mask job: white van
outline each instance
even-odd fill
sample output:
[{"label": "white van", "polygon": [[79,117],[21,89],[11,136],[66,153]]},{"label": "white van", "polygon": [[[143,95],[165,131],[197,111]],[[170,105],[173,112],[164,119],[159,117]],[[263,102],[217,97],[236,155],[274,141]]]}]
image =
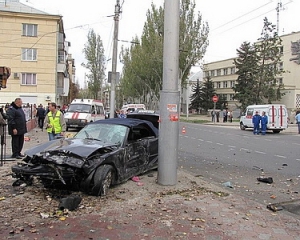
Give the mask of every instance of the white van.
[{"label": "white van", "polygon": [[141,110],[146,110],[146,109],[144,104],[125,104],[127,105],[123,105],[121,109],[122,110],[123,110],[128,113],[137,112]]},{"label": "white van", "polygon": [[241,116],[240,121],[240,128],[241,130],[245,130],[247,128],[253,128],[252,117],[256,112],[257,110],[260,115],[262,115],[263,110],[265,112],[268,117],[268,119],[267,130],[271,130],[275,133],[278,133],[288,127],[288,115],[286,106],[281,104],[267,104],[265,105],[249,105],[246,109],[246,113]]},{"label": "white van", "polygon": [[68,131],[69,128],[82,128],[87,124],[101,119],[105,119],[105,116],[103,104],[101,101],[92,99],[74,99],[70,105],[69,106],[66,113],[65,112],[64,116],[66,123],[66,130]]}]

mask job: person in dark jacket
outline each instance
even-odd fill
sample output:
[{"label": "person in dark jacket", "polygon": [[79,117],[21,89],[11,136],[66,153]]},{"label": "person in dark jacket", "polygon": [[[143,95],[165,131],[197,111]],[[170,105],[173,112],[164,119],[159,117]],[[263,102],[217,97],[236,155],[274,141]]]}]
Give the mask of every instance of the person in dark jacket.
[{"label": "person in dark jacket", "polygon": [[38,118],[38,125],[42,130],[43,131],[44,122],[46,114],[46,111],[42,105],[41,103],[37,109],[36,117]]},{"label": "person in dark jacket", "polygon": [[263,136],[264,134],[265,136],[267,127],[268,121],[268,116],[266,116],[264,111],[262,112],[261,121],[261,130]]},{"label": "person in dark jacket", "polygon": [[12,156],[10,157],[20,159],[25,156],[21,154],[22,149],[24,144],[24,134],[28,132],[27,131],[26,120],[24,112],[22,108],[22,99],[20,98],[16,98],[14,102],[12,102],[11,107],[7,110],[8,124],[8,130],[9,136],[10,134],[12,138],[11,142],[12,150]]},{"label": "person in dark jacket", "polygon": [[253,131],[254,136],[255,134],[259,135],[259,128],[261,120],[261,116],[259,114],[257,110],[254,116],[253,114],[252,120],[253,126],[253,128],[254,126]]}]

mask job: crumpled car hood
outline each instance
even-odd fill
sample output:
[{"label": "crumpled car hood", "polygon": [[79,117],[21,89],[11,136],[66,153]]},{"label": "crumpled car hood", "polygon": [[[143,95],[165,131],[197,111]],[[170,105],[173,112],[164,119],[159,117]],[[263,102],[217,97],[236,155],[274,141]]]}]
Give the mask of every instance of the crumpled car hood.
[{"label": "crumpled car hood", "polygon": [[26,151],[25,150],[25,154],[31,157],[35,155],[39,155],[45,152],[49,152],[50,153],[53,151],[59,151],[74,154],[80,157],[85,158],[86,158],[94,152],[99,149],[105,147],[114,146],[116,145],[106,144],[96,140],[84,139],[69,138],[67,139],[61,139],[50,141],[32,148]]}]

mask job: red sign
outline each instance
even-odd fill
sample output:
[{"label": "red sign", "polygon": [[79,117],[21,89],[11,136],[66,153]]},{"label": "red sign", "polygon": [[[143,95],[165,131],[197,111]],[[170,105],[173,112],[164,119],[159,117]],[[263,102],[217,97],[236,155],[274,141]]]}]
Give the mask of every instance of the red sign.
[{"label": "red sign", "polygon": [[218,96],[214,95],[212,98],[213,103],[214,102],[218,102],[219,99]]}]

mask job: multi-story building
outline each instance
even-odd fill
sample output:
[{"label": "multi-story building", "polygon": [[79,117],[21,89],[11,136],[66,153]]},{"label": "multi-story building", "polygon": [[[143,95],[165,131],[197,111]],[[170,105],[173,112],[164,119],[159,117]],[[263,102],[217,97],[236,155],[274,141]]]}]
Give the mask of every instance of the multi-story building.
[{"label": "multi-story building", "polygon": [[[282,40],[282,62],[280,65],[285,72],[282,76],[278,76],[277,81],[278,84],[284,84],[284,88],[283,92],[286,94],[282,98],[278,103],[285,104],[290,111],[296,109],[300,109],[300,60],[295,62],[295,44],[300,50],[300,32],[293,32],[293,33],[280,36]],[[214,82],[214,86],[218,95],[221,97],[222,95],[228,102],[228,108],[234,110],[238,104],[239,105],[237,101],[233,100],[234,92],[232,88],[235,84],[238,76],[237,76],[235,67],[234,62],[234,58],[208,63],[204,65],[204,78],[210,76],[212,81]],[[294,48],[292,52],[292,47]]]},{"label": "multi-story building", "polygon": [[7,84],[7,88],[1,90],[0,103],[10,103],[17,97],[21,97],[24,103],[46,105],[49,101],[63,104],[70,90],[68,89],[70,76],[67,67],[67,54],[70,43],[66,42],[63,23],[62,16],[49,14],[21,3],[17,0],[7,0],[5,1],[0,1],[0,66],[10,67],[12,72]]}]

